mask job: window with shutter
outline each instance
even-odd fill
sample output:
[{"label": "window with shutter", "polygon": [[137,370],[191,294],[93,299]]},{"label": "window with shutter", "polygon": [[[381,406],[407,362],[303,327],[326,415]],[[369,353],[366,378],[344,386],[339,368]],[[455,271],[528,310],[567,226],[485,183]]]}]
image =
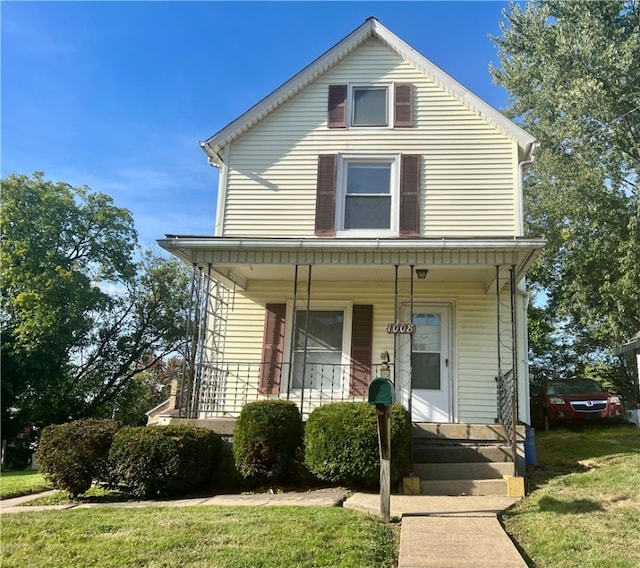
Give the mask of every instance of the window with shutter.
[{"label": "window with shutter", "polygon": [[286,304],[267,304],[265,310],[265,318],[263,342],[263,351],[262,362],[260,370],[260,378],[259,389],[262,394],[278,394],[280,391],[284,350]]},{"label": "window with shutter", "polygon": [[352,317],[351,358],[350,381],[350,394],[354,396],[365,396],[371,379],[372,355],[373,313],[373,305],[354,305]]},{"label": "window with shutter", "polygon": [[403,155],[401,162],[400,191],[400,237],[409,238],[419,237],[420,186],[420,155]]},{"label": "window with shutter", "polygon": [[414,127],[413,97],[413,85],[408,83],[399,83],[395,85],[395,98],[394,121],[394,126],[403,128]]},{"label": "window with shutter", "polygon": [[346,128],[347,89],[347,85],[329,85],[328,108],[328,128]]},{"label": "window with shutter", "polygon": [[315,234],[318,236],[334,236],[335,232],[336,178],[337,155],[319,155],[318,159],[317,186],[315,228]]},{"label": "window with shutter", "polygon": [[328,116],[327,123],[329,128],[406,128],[414,126],[414,86],[409,83],[384,83],[382,84],[364,84],[330,85],[328,93]]},{"label": "window with shutter", "polygon": [[371,377],[371,366],[373,322],[373,305],[355,305],[351,306],[347,303],[318,303],[311,306],[309,310],[297,310],[293,332],[292,355],[293,368],[291,388],[293,392],[304,390],[339,392],[348,388],[350,394],[356,396],[364,396]]},{"label": "window with shutter", "polygon": [[361,237],[398,237],[413,238],[419,236],[420,194],[420,155],[319,155],[315,229],[316,236]]}]

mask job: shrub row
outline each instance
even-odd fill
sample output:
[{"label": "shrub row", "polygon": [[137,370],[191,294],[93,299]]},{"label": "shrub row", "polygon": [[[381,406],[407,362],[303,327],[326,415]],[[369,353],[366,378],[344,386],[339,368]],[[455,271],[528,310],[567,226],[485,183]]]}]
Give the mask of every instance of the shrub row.
[{"label": "shrub row", "polygon": [[[305,463],[309,470],[320,479],[334,483],[353,485],[375,486],[379,481],[379,469],[380,465],[376,415],[374,405],[358,402],[348,402],[325,405],[316,409],[310,414],[305,431]],[[408,413],[402,406],[396,404],[391,407],[391,482],[399,481],[410,469],[411,424]]]},{"label": "shrub row", "polygon": [[54,487],[67,491],[71,499],[88,490],[94,479],[105,480],[108,476],[108,454],[114,436],[119,428],[119,423],[111,420],[85,419],[58,425],[52,425],[43,429],[37,449],[36,456],[40,471],[44,473]]},{"label": "shrub row", "polygon": [[126,427],[121,429],[115,437],[109,453],[111,484],[123,486],[137,498],[144,497],[170,496],[200,489],[210,484],[214,480],[222,445],[220,437],[211,430],[188,426],[151,426],[149,427]]},{"label": "shrub row", "polygon": [[293,402],[282,400],[269,400],[250,403],[244,406],[235,427],[233,439],[233,451],[236,468],[243,477],[253,483],[295,481],[302,455],[304,428],[299,410]]},{"label": "shrub row", "polygon": [[[376,414],[373,406],[363,402],[343,402],[324,405],[311,412],[305,429],[298,410],[293,402],[281,401],[261,401],[246,405],[242,411],[234,433],[233,450],[237,468],[243,476],[256,482],[268,482],[295,481],[304,457],[304,464],[311,473],[319,479],[337,484],[375,486],[379,480],[379,455]],[[401,405],[394,405],[391,410],[391,481],[399,481],[410,469],[411,426],[408,413]]]},{"label": "shrub row", "polygon": [[186,426],[119,427],[117,421],[85,419],[59,425],[52,425],[43,429],[36,456],[40,469],[56,488],[67,490],[71,499],[87,491],[94,480],[118,487],[139,498],[144,497],[171,496],[200,489],[213,481],[221,449],[221,438],[208,429]]},{"label": "shrub row", "polygon": [[[48,427],[43,430],[37,453],[37,459],[41,470],[57,488],[66,489],[72,499],[88,490],[94,480],[123,489],[139,498],[177,495],[202,489],[214,481],[222,451],[222,438],[210,430],[189,426],[120,427],[116,421],[87,419]],[[250,403],[244,407],[237,422],[233,442],[233,452],[237,471],[251,483],[296,483],[307,470],[320,480],[347,485],[376,486],[379,475],[379,456],[375,408],[363,402],[345,402],[325,405],[311,412],[305,429],[299,411],[294,402],[275,400]],[[407,411],[399,404],[391,408],[391,479],[396,482],[408,472],[410,465],[410,421]]]}]

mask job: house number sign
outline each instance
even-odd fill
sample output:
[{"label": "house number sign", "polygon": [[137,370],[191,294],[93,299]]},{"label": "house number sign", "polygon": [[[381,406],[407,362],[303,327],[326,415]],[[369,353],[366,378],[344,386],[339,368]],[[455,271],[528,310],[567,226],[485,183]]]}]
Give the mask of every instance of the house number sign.
[{"label": "house number sign", "polygon": [[416,331],[416,325],[412,323],[400,322],[395,323],[389,323],[387,326],[387,333],[396,335],[401,334],[406,334],[413,335]]}]

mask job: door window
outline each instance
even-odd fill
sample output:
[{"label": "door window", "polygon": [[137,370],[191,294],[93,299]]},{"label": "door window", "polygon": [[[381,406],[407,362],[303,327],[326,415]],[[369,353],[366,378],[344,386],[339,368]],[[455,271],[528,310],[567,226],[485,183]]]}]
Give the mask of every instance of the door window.
[{"label": "door window", "polygon": [[412,389],[441,390],[442,325],[441,316],[437,314],[426,313],[424,314],[415,314],[412,321],[416,326],[416,331],[413,337],[412,364]]}]

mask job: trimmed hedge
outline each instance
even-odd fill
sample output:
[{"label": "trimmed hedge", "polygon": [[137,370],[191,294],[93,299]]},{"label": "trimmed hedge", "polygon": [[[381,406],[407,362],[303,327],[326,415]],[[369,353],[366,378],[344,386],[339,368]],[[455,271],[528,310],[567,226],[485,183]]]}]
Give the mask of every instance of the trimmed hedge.
[{"label": "trimmed hedge", "polygon": [[[309,416],[305,431],[305,464],[310,471],[320,479],[334,483],[352,485],[376,486],[379,482],[379,453],[376,415],[374,406],[364,402],[342,402],[324,405],[314,410]],[[399,481],[410,469],[411,424],[408,412],[400,405],[396,404],[391,407],[391,481]]]},{"label": "trimmed hedge", "polygon": [[236,424],[233,439],[233,453],[237,471],[245,478],[255,483],[292,481],[299,473],[303,443],[304,429],[300,413],[294,402],[282,400],[266,400],[253,402],[244,406]]},{"label": "trimmed hedge", "polygon": [[111,466],[111,484],[118,485],[138,498],[166,497],[178,495],[204,488],[214,482],[222,448],[222,442],[219,435],[208,429],[192,426],[170,426],[159,426],[123,427],[115,437],[109,455]]},{"label": "trimmed hedge", "polygon": [[63,424],[46,426],[42,431],[36,454],[36,458],[40,470],[55,488],[67,491],[70,498],[75,498],[89,489],[93,480],[104,481],[107,477],[109,450],[114,436],[121,426],[114,420],[83,419]]}]

